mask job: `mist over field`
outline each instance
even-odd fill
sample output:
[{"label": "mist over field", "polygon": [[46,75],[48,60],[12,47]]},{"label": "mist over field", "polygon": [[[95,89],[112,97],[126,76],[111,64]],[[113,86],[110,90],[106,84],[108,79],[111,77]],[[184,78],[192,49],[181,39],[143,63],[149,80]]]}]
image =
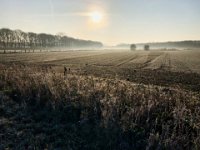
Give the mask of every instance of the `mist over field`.
[{"label": "mist over field", "polygon": [[71,1],[67,0],[1,0],[0,5],[0,138],[0,149],[33,150],[37,149],[80,150],[128,150],[179,149],[200,149],[200,34],[199,30],[200,22],[200,0],[175,0],[171,1],[165,0],[155,0],[151,1],[141,0],[100,0],[75,0]]}]

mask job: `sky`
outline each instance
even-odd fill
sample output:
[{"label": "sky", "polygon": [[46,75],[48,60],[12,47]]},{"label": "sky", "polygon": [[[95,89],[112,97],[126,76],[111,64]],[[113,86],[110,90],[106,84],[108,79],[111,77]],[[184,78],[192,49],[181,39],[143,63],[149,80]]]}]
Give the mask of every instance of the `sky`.
[{"label": "sky", "polygon": [[20,29],[26,32],[47,33],[53,34],[64,33],[68,36],[83,39],[99,41],[103,42],[106,45],[114,45],[122,43],[133,43],[156,42],[190,40],[200,40],[200,0],[0,0],[0,28]]}]

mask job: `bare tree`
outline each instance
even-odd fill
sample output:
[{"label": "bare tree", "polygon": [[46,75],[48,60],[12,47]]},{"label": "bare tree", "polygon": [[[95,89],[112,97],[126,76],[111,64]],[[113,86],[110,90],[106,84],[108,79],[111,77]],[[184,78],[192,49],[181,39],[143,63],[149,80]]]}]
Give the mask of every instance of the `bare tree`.
[{"label": "bare tree", "polygon": [[4,29],[1,29],[1,35],[0,33],[2,41],[4,50],[4,53],[6,53],[6,49],[9,49],[9,44],[11,40],[11,35],[12,37],[11,33],[12,34],[11,30],[6,28],[2,28]]},{"label": "bare tree", "polygon": [[4,52],[5,54],[6,50],[5,52],[6,48],[5,39],[4,34],[4,30],[2,28],[0,31],[0,47]]},{"label": "bare tree", "polygon": [[130,47],[130,48],[132,51],[136,50],[136,45],[135,44],[131,44]]},{"label": "bare tree", "polygon": [[29,41],[30,48],[34,53],[34,51],[36,44],[37,38],[37,34],[35,33],[30,32],[28,33]]},{"label": "bare tree", "polygon": [[144,45],[144,50],[148,51],[149,49],[150,51],[150,46],[148,45]]}]

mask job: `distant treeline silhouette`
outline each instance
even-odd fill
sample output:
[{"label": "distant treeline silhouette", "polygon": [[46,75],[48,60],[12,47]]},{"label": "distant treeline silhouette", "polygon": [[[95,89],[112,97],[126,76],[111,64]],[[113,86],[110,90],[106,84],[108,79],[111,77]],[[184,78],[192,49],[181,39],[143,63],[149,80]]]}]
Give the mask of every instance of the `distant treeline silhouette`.
[{"label": "distant treeline silhouette", "polygon": [[98,48],[103,46],[104,45],[100,42],[85,40],[77,39],[63,35],[63,34],[54,35],[43,33],[38,34],[31,32],[24,32],[20,30],[13,30],[5,28],[1,28],[3,29],[0,29],[0,50],[4,52],[5,54],[6,50],[24,50],[24,52],[32,50],[34,53],[34,50],[48,48],[58,48],[56,47],[72,49],[73,48]]},{"label": "distant treeline silhouette", "polygon": [[[147,43],[143,43],[135,44],[137,48],[142,48],[145,46],[143,45],[148,45],[152,48],[177,48],[185,49],[189,48],[187,49],[192,48],[200,48],[200,41],[177,41],[173,42],[163,42]],[[117,46],[117,47],[121,47],[128,48],[130,47],[130,44],[120,44],[118,45]]]}]

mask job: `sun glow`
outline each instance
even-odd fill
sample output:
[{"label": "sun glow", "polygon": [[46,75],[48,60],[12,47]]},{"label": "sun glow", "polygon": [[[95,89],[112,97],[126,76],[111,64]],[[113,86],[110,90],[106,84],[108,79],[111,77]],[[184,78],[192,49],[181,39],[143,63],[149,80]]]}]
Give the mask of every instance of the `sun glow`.
[{"label": "sun glow", "polygon": [[90,15],[91,20],[95,23],[100,23],[101,22],[103,18],[103,14],[99,12],[95,11],[96,12],[91,12]]}]

